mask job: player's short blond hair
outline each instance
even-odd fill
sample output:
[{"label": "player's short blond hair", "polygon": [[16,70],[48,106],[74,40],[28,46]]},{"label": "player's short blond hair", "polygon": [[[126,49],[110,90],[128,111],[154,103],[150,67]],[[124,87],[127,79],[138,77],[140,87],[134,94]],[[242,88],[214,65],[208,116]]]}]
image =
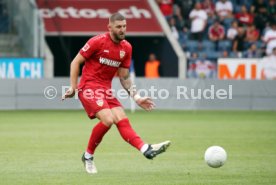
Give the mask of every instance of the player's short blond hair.
[{"label": "player's short blond hair", "polygon": [[116,21],[122,21],[127,19],[121,14],[117,12],[117,13],[112,14],[109,19],[109,22],[112,23]]}]

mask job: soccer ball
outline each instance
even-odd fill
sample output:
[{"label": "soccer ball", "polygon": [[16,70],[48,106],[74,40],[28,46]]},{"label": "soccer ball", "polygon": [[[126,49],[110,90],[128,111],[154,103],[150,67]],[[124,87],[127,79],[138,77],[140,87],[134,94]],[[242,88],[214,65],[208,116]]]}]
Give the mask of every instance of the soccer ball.
[{"label": "soccer ball", "polygon": [[206,163],[209,164],[207,165],[214,168],[218,168],[222,166],[223,166],[226,161],[227,157],[227,153],[226,152],[222,147],[218,146],[210,146],[205,152],[204,158]]}]

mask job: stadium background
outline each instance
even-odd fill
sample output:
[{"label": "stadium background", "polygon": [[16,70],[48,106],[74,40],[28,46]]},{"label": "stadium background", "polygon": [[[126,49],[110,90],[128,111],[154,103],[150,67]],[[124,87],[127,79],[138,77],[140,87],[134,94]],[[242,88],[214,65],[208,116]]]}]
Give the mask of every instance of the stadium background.
[{"label": "stadium background", "polygon": [[[233,42],[227,38],[227,30],[244,4],[250,11],[257,3],[253,0],[231,0],[233,7],[233,17],[220,21],[225,30],[226,35],[221,41],[213,42],[208,38],[208,31],[217,18],[209,12],[206,26],[201,34],[202,38],[195,38],[191,30],[191,22],[188,17],[196,2],[191,0],[159,1],[164,3],[165,10],[161,11],[157,1],[151,0],[105,0],[101,1],[91,0],[36,0],[0,0],[0,147],[0,184],[180,184],[275,184],[276,148],[275,144],[276,118],[276,87],[275,80],[267,80],[263,75],[262,62],[267,56],[265,50],[267,46],[262,38],[273,23],[275,16],[275,6],[274,1],[263,1],[268,13],[251,12],[253,17],[262,21],[252,23],[258,28],[258,39],[251,43],[244,42],[244,47],[238,51],[233,51]],[[114,129],[110,133],[99,150],[96,162],[100,172],[98,176],[90,177],[85,174],[79,159],[89,134],[87,130],[92,128],[91,121],[87,119],[78,100],[59,101],[64,87],[69,85],[69,70],[70,62],[88,38],[96,34],[106,32],[106,28],[108,13],[120,10],[128,17],[128,39],[133,45],[133,57],[137,87],[148,89],[153,86],[159,89],[167,89],[170,95],[165,99],[156,99],[157,111],[146,113],[138,109],[135,113],[127,112],[135,128],[146,140],[154,142],[167,138],[172,140],[173,144],[171,150],[153,162],[146,161],[122,141]],[[197,90],[210,89],[213,84],[216,90],[232,87],[232,99],[177,98],[176,86]],[[222,145],[228,153],[228,161],[223,168],[215,170],[205,166],[203,159],[204,150],[210,145]],[[153,79],[144,78],[144,67],[150,53],[155,53],[162,66],[161,78]],[[130,99],[121,100],[126,110],[133,108]],[[214,8],[217,1],[205,1],[214,3],[205,9],[215,12]],[[116,90],[122,89],[116,78],[113,85]],[[242,23],[238,26],[246,31],[249,25]],[[256,45],[257,51],[251,52],[250,45]],[[55,87],[48,92],[47,87]]]}]

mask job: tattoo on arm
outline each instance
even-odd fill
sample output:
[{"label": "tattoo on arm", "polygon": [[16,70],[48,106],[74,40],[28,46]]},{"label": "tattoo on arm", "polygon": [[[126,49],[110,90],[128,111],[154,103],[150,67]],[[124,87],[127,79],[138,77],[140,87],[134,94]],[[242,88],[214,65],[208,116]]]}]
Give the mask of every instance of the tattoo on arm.
[{"label": "tattoo on arm", "polygon": [[120,81],[123,87],[128,93],[132,98],[136,93],[136,87],[132,82],[130,78],[130,73],[128,72],[125,76],[121,77],[120,76]]}]

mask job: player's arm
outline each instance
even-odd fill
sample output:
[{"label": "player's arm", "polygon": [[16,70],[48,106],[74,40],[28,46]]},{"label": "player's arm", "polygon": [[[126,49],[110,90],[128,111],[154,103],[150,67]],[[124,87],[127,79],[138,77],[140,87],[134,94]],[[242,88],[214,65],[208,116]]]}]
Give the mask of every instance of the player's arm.
[{"label": "player's arm", "polygon": [[140,107],[148,111],[152,110],[155,106],[155,105],[151,98],[147,97],[141,97],[137,92],[135,86],[131,80],[130,77],[130,73],[128,68],[124,68],[120,67],[118,71],[118,75],[122,86],[135,101]]},{"label": "player's arm", "polygon": [[79,53],[78,53],[71,63],[70,68],[70,87],[62,97],[62,101],[63,100],[67,98],[72,98],[75,94],[76,88],[77,90],[78,76],[80,72],[80,66],[85,62],[85,58]]}]

